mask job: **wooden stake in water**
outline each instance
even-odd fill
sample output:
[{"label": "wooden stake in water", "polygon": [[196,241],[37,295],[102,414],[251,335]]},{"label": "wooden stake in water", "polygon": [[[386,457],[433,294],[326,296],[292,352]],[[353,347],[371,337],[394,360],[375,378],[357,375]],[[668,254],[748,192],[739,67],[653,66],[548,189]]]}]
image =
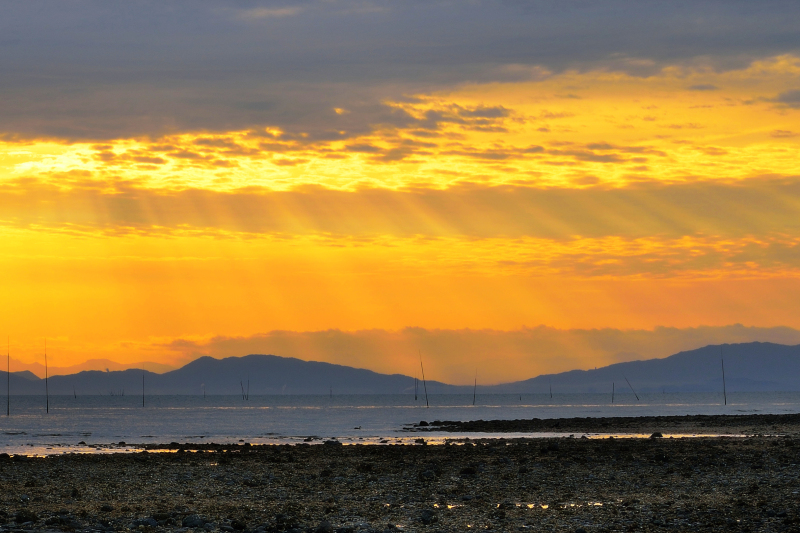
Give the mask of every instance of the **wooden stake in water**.
[{"label": "wooden stake in water", "polygon": [[415,397],[415,401],[417,401],[418,397],[418,379],[415,375],[414,380],[414,387]]},{"label": "wooden stake in water", "polygon": [[614,402],[615,388],[615,384],[613,381],[612,383],[612,405]]},{"label": "wooden stake in water", "polygon": [[46,393],[46,412],[49,413],[49,398],[48,375],[48,368],[46,348],[46,337],[45,340],[45,349],[44,353],[45,363],[45,369],[46,373],[45,377]]},{"label": "wooden stake in water", "polygon": [[429,408],[429,404],[427,392],[426,382],[424,374],[424,369],[422,361],[421,353],[420,349],[419,353],[421,369],[422,376],[426,402],[426,407]]},{"label": "wooden stake in water", "polygon": [[144,366],[143,364],[142,383],[142,407],[145,407],[145,373]]},{"label": "wooden stake in water", "polygon": [[628,377],[623,376],[629,386],[634,394],[638,402],[640,400],[638,396],[630,383],[627,378]]},{"label": "wooden stake in water", "polygon": [[473,406],[475,405],[476,401],[476,397],[477,379],[477,370],[476,370],[474,386],[473,399]]},{"label": "wooden stake in water", "polygon": [[10,335],[7,339],[7,416],[10,416]]},{"label": "wooden stake in water", "polygon": [[723,349],[721,345],[720,349],[721,363],[722,371],[723,387],[724,401],[724,405],[728,405],[727,404],[726,385],[724,367]]},{"label": "wooden stake in water", "polygon": [[550,381],[549,383],[549,388],[550,398],[551,400],[553,396],[552,393],[552,385]]}]

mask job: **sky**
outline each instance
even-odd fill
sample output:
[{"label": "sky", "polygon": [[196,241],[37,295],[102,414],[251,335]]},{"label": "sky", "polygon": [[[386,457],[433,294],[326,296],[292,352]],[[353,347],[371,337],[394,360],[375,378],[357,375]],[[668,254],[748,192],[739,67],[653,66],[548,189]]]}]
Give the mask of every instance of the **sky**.
[{"label": "sky", "polygon": [[131,2],[31,0],[6,4],[0,32],[0,321],[16,369],[41,370],[46,338],[48,363],[61,371],[146,364],[158,372],[200,357],[270,353],[413,375],[422,353],[429,378],[453,383],[510,381],[547,373],[667,355],[711,343],[764,341],[800,344],[800,25],[800,3],[793,1],[407,1],[335,0],[280,2]]}]

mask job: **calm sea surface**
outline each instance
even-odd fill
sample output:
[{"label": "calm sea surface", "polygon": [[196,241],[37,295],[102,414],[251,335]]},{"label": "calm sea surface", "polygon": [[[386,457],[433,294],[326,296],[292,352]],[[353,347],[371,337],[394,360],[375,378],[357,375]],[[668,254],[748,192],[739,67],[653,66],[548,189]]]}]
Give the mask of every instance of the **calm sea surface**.
[{"label": "calm sea surface", "polygon": [[[424,399],[406,395],[252,396],[246,401],[239,396],[147,396],[142,408],[142,396],[51,396],[48,414],[44,396],[11,396],[11,416],[5,416],[5,397],[0,402],[0,453],[52,454],[56,453],[134,450],[137,444],[180,442],[209,442],[292,443],[311,437],[322,439],[336,438],[344,442],[408,441],[421,436],[403,431],[404,426],[420,421],[666,415],[771,413],[775,414],[800,412],[800,392],[765,393],[728,393],[728,406],[722,405],[722,394],[700,393],[640,394],[640,402],[631,394],[618,394],[612,405],[610,395],[589,394],[519,395],[479,395],[474,407],[471,395],[441,395],[429,397],[430,407],[426,408]],[[427,438],[459,437],[453,434],[424,434]]]}]

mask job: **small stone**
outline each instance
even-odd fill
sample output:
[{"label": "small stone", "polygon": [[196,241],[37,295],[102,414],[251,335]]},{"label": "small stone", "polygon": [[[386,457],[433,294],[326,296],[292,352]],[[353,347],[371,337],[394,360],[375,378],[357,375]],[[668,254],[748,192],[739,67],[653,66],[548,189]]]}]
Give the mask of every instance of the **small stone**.
[{"label": "small stone", "polygon": [[655,432],[651,434],[650,439],[663,438],[663,434],[660,432]]},{"label": "small stone", "polygon": [[431,470],[425,470],[421,472],[420,472],[418,477],[420,481],[429,482],[435,480],[436,476],[435,472]]},{"label": "small stone", "polygon": [[315,530],[316,533],[333,533],[334,529],[331,523],[326,520],[322,520]]},{"label": "small stone", "polygon": [[198,515],[189,515],[182,520],[182,526],[185,527],[194,528],[203,527],[206,521]]},{"label": "small stone", "polygon": [[420,427],[428,427],[429,425],[430,424],[426,421],[422,420],[418,425]]},{"label": "small stone", "polygon": [[421,522],[425,525],[429,525],[438,521],[438,517],[434,511],[428,509],[421,511],[420,518]]},{"label": "small stone", "polygon": [[15,516],[15,520],[17,524],[22,524],[28,522],[37,522],[38,518],[37,514],[27,509],[24,509],[17,512]]}]

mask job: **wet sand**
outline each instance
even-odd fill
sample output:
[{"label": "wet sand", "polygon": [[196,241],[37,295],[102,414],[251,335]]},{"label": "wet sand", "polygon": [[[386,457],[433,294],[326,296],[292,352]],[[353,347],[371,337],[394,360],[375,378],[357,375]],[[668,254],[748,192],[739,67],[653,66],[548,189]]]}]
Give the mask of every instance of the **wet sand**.
[{"label": "wet sand", "polygon": [[[266,532],[449,531],[796,531],[800,530],[800,440],[785,436],[766,437],[489,439],[477,439],[444,445],[342,445],[331,442],[317,445],[250,446],[164,445],[173,452],[56,456],[37,458],[0,456],[0,528],[4,531],[97,531]],[[732,421],[725,427],[741,435],[755,427],[770,428],[775,420],[764,417],[735,428]],[[653,420],[645,419],[640,427],[630,420],[625,423],[637,433],[651,432]]]}]

